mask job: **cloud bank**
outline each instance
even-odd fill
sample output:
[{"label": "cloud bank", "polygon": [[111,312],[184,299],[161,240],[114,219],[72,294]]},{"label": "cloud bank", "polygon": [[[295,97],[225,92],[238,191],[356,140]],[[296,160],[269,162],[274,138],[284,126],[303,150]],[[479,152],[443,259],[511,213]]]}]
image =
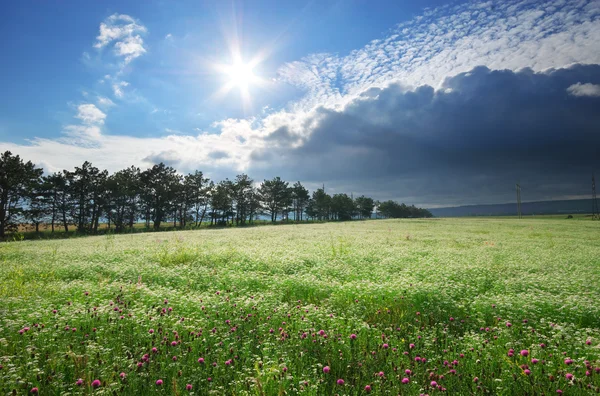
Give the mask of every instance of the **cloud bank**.
[{"label": "cloud bank", "polygon": [[517,72],[480,67],[447,79],[436,89],[426,84],[415,89],[408,89],[397,83],[384,88],[371,88],[349,103],[341,111],[320,106],[305,123],[313,126],[301,145],[294,149],[283,150],[295,136],[283,128],[273,133],[278,150],[264,149],[252,155],[257,167],[281,169],[281,176],[341,184],[344,189],[367,190],[388,197],[401,197],[406,200],[423,202],[434,205],[439,203],[498,202],[512,199],[514,184],[520,180],[530,199],[546,199],[588,193],[590,173],[598,163],[597,148],[600,144],[600,97],[592,95],[572,95],[572,85],[584,86],[600,84],[600,65],[576,65],[568,68],[536,72],[528,68]]}]

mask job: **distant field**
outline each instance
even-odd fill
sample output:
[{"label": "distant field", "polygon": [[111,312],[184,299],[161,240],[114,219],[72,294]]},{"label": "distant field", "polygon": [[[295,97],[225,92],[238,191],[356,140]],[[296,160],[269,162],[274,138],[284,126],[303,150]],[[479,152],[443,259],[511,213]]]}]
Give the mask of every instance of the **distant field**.
[{"label": "distant field", "polygon": [[[18,233],[24,234],[25,239],[37,239],[60,238],[75,236],[87,236],[76,234],[77,228],[75,225],[69,225],[69,235],[65,235],[64,227],[61,225],[55,225],[54,236],[51,231],[51,226],[47,224],[41,224],[39,228],[39,233],[36,235],[35,226],[29,224],[20,224],[17,229]],[[133,224],[133,230],[126,228],[124,233],[155,232],[151,222],[150,227],[146,227],[145,222],[138,222]],[[217,228],[220,226],[210,225],[210,221],[205,221],[197,227],[191,224],[185,228],[186,231],[209,228]],[[114,232],[114,225],[109,228],[107,223],[99,223],[97,234],[104,234],[110,232]],[[171,231],[182,228],[178,225],[174,227],[172,222],[163,222],[158,231]],[[255,219],[251,223],[247,223],[245,226],[271,225],[271,220]],[[8,238],[9,241],[17,240],[20,238],[9,233]],[[225,227],[235,226],[230,223]],[[319,221],[310,221],[314,223]],[[307,221],[302,223],[309,223]],[[281,222],[276,224],[282,224]]]},{"label": "distant field", "polygon": [[42,395],[77,394],[207,394],[264,395],[289,394],[327,395],[398,394],[406,395],[435,394],[445,390],[449,394],[548,395],[552,394],[583,395],[600,390],[600,222],[535,217],[523,219],[485,218],[385,220],[101,236],[60,240],[0,243],[0,389],[3,394],[26,394],[35,386]]},{"label": "distant field", "polygon": [[[572,219],[568,219],[569,214],[528,215],[523,216],[526,219],[554,219],[558,220],[562,219],[569,220],[591,220],[591,214],[571,214]],[[518,216],[461,216],[459,217],[446,217],[449,218],[476,218],[499,219],[518,219]],[[35,226],[28,224],[23,224],[18,227],[18,231],[22,233],[31,233],[35,232]],[[39,228],[41,233],[49,234],[51,231],[51,226],[47,224],[41,224]],[[256,219],[252,224],[259,225],[270,225],[270,220]],[[140,231],[147,227],[144,222],[138,222],[133,225],[134,229]],[[161,225],[161,230],[170,230],[174,228],[172,222],[166,222]],[[55,233],[64,233],[64,228],[59,224],[55,226]],[[108,223],[100,223],[98,229],[104,231],[108,229]],[[206,221],[200,225],[200,228],[208,227],[210,223]],[[69,231],[75,231],[76,229],[75,225],[69,225]],[[304,221],[300,223],[309,223]],[[114,229],[114,226],[110,228]]]}]

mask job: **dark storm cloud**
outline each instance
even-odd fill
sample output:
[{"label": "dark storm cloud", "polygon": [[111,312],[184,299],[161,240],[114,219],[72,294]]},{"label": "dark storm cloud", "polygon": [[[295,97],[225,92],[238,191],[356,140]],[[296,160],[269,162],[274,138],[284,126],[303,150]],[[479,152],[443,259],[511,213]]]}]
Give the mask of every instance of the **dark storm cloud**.
[{"label": "dark storm cloud", "polygon": [[[523,196],[529,200],[557,198],[588,193],[591,170],[598,170],[600,154],[600,97],[593,95],[573,95],[573,84],[600,85],[600,65],[576,65],[569,68],[536,73],[529,69],[514,72],[509,70],[495,71],[482,67],[446,79],[439,90],[424,86],[409,91],[397,84],[383,89],[371,89],[340,111],[319,109],[307,125],[316,125],[302,146],[270,154],[274,161],[268,168],[284,177],[318,183],[325,182],[359,192],[367,191],[376,196],[409,200],[426,204],[454,204],[504,201],[511,198],[515,182],[520,181],[527,193]],[[290,138],[283,131],[278,142],[283,146]]]}]

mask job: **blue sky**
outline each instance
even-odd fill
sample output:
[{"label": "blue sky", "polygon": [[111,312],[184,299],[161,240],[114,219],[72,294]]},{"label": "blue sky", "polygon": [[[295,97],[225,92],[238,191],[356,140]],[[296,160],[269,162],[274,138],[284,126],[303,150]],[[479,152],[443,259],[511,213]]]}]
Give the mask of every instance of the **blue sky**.
[{"label": "blue sky", "polygon": [[329,52],[344,54],[367,43],[374,38],[381,37],[400,20],[406,20],[422,12],[423,6],[435,6],[439,1],[390,1],[373,3],[365,1],[319,1],[285,2],[270,0],[245,2],[153,1],[137,4],[130,2],[16,2],[3,5],[4,20],[0,32],[5,38],[0,48],[4,54],[10,54],[3,63],[1,81],[3,88],[0,138],[16,142],[29,138],[57,136],[72,117],[72,107],[94,95],[111,98],[111,87],[105,82],[99,83],[104,75],[116,73],[115,60],[108,53],[93,48],[100,23],[113,14],[124,14],[134,18],[147,30],[142,35],[146,52],[124,69],[123,80],[131,84],[132,97],[124,100],[123,108],[112,110],[105,127],[112,133],[125,133],[136,136],[162,135],[170,130],[193,134],[194,128],[207,129],[215,121],[231,117],[246,117],[260,112],[264,106],[279,108],[302,93],[282,84],[274,84],[267,90],[253,89],[252,108],[244,109],[235,90],[221,100],[208,100],[223,82],[223,77],[212,70],[206,62],[227,63],[231,60],[227,42],[237,36],[243,53],[248,57],[267,47],[272,52],[256,71],[269,80],[275,78],[279,66],[312,53]]},{"label": "blue sky", "polygon": [[[50,172],[73,167],[86,160],[112,172],[133,164],[143,168],[162,161],[184,172],[200,168],[216,180],[246,172],[257,180],[278,175],[314,186],[327,183],[333,191],[349,191],[425,205],[501,202],[511,198],[515,178],[529,184],[529,200],[585,196],[588,183],[581,175],[598,166],[594,161],[566,156],[559,148],[588,149],[598,138],[597,109],[600,87],[595,65],[600,64],[600,2],[596,0],[385,1],[323,0],[303,2],[262,1],[32,2],[3,2],[0,49],[4,57],[0,65],[0,150],[10,150],[36,162]],[[234,63],[242,70],[251,62],[253,75],[228,73]],[[559,119],[547,116],[549,106],[558,106]],[[535,147],[545,147],[531,163]],[[524,144],[514,149],[515,136]],[[564,129],[549,128],[548,120]]]}]

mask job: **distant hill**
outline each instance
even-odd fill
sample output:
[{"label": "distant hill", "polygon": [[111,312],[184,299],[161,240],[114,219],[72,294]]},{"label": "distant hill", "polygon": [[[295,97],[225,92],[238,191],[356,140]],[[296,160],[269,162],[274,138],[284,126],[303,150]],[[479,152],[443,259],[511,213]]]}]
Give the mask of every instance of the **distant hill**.
[{"label": "distant hill", "polygon": [[[579,199],[577,200],[562,200],[548,201],[528,202],[522,203],[522,215],[576,214],[591,213],[592,205],[591,199]],[[428,209],[436,217],[486,216],[497,216],[516,215],[516,203],[507,203],[503,204],[473,205]]]}]

